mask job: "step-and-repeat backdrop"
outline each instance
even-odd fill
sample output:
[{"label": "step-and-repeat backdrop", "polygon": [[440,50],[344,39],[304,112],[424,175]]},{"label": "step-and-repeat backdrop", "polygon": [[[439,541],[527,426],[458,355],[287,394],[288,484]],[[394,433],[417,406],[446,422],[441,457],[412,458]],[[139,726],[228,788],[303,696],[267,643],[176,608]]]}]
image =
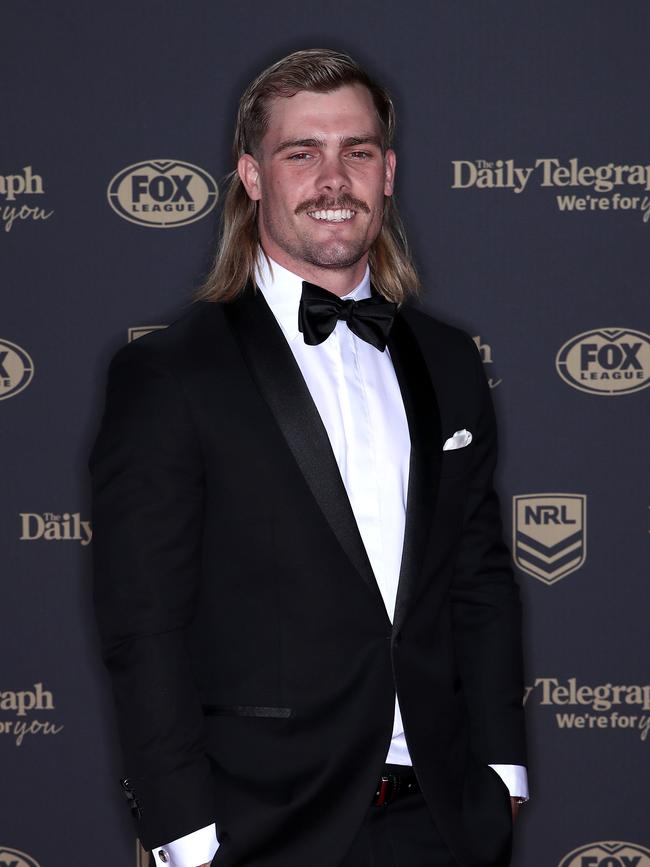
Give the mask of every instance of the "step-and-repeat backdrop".
[{"label": "step-and-repeat backdrop", "polygon": [[392,89],[398,107],[398,198],[422,275],[429,311],[468,330],[479,347],[500,418],[502,512],[524,598],[531,800],[521,813],[514,867],[649,867],[650,676],[648,647],[650,500],[648,448],[650,363],[648,268],[650,244],[649,4],[643,0],[491,2],[364,0],[325,3],[117,0],[101,3],[33,1],[1,5],[0,255],[2,263],[0,322],[0,563],[0,866],[5,867],[134,867],[143,863],[117,782],[121,774],[106,678],[98,656],[89,596],[91,543],[86,462],[101,408],[107,361],[122,343],[169,322],[188,305],[210,262],[238,97],[249,80],[268,63],[298,48],[326,45],[350,52]]}]

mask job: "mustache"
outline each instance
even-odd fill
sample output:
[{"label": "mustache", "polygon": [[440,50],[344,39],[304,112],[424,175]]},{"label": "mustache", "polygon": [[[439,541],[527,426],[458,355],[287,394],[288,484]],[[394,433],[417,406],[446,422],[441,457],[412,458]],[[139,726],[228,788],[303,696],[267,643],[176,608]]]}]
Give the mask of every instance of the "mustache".
[{"label": "mustache", "polygon": [[326,210],[346,209],[370,213],[370,208],[366,203],[347,194],[343,194],[337,198],[322,196],[302,202],[295,210],[296,215],[307,211]]}]

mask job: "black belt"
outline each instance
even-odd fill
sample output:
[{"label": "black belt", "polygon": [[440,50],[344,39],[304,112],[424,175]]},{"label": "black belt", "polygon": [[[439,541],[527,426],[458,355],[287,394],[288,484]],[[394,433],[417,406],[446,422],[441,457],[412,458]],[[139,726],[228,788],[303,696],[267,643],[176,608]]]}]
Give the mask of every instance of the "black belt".
[{"label": "black belt", "polygon": [[419,792],[420,788],[414,772],[410,766],[390,765],[385,765],[384,770],[377,784],[376,791],[371,803],[375,806],[385,806],[399,798]]}]

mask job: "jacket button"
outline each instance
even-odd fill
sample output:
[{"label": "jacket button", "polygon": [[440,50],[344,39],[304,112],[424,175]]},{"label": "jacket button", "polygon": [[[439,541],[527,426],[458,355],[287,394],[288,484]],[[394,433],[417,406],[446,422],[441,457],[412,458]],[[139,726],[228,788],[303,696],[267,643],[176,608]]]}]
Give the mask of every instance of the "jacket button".
[{"label": "jacket button", "polygon": [[166,863],[168,862],[168,856],[165,850],[164,849],[160,849],[157,854],[161,862]]}]

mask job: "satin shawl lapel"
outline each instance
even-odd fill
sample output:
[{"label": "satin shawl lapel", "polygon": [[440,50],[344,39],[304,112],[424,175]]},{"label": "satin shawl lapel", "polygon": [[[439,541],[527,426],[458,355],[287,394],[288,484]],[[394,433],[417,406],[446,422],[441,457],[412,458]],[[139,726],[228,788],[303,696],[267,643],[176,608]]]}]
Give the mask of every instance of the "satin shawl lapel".
[{"label": "satin shawl lapel", "polygon": [[324,426],[298,365],[280,328],[261,292],[252,293],[250,285],[239,299],[224,305],[224,311],[242,350],[245,361],[264,399],[272,413],[310,489],[332,530],[349,559],[385,610],[383,601],[369,560]]},{"label": "satin shawl lapel", "polygon": [[397,634],[402,624],[423,563],[431,531],[439,481],[441,458],[441,426],[437,401],[429,373],[415,336],[402,314],[397,314],[388,343],[407,417],[411,441],[411,448],[404,542],[393,626],[393,637]]}]

